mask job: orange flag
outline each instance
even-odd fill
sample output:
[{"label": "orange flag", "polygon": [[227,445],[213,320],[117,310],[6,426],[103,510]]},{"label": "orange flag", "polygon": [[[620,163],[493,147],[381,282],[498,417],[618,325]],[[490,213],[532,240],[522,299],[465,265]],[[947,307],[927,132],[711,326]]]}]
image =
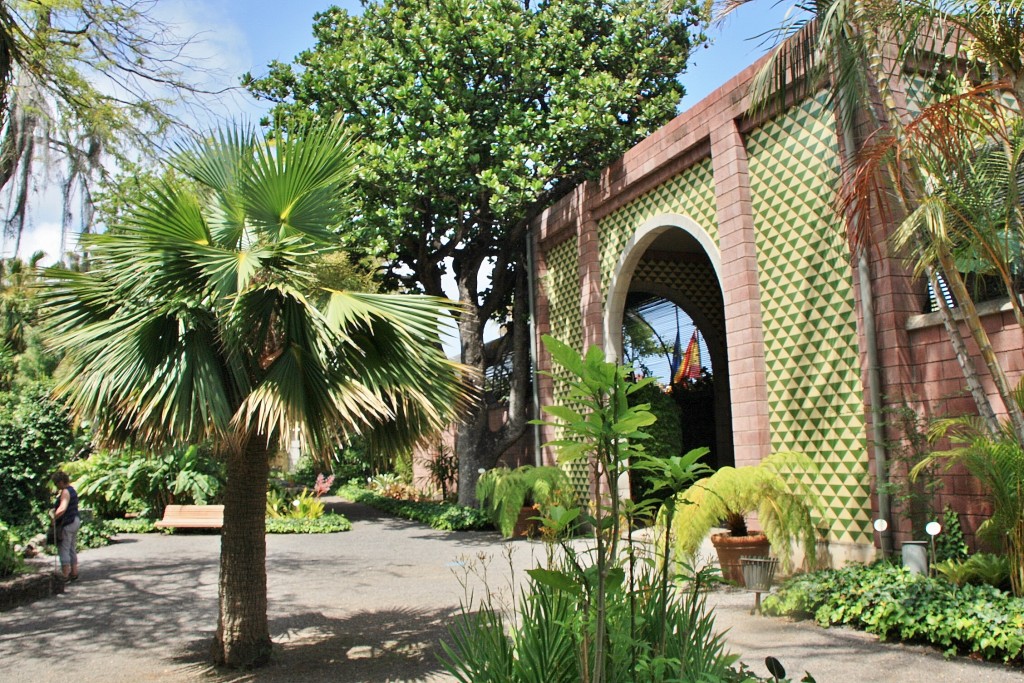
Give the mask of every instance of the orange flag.
[{"label": "orange flag", "polygon": [[698,333],[695,331],[687,347],[680,366],[673,379],[673,383],[678,383],[685,379],[696,379],[700,377],[701,371],[701,362],[700,351],[698,343]]}]

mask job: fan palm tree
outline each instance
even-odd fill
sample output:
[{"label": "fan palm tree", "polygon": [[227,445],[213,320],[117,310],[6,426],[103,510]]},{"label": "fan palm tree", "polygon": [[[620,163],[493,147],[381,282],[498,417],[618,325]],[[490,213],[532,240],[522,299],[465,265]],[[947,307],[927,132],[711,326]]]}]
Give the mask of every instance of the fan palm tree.
[{"label": "fan palm tree", "polygon": [[60,347],[66,354],[57,391],[77,416],[92,421],[106,441],[177,445],[210,441],[227,464],[219,584],[219,616],[213,652],[216,662],[243,668],[264,663],[272,650],[267,617],[264,518],[269,460],[283,437],[299,431],[310,450],[323,454],[347,436],[364,433],[377,447],[404,447],[447,423],[465,406],[468,395],[465,368],[444,358],[438,342],[438,321],[450,311],[450,302],[428,297],[343,292],[318,287],[312,273],[318,259],[340,248],[334,232],[343,223],[355,156],[351,140],[335,123],[310,128],[270,143],[237,126],[184,148],[173,164],[194,185],[158,183],[117,229],[89,239],[92,267],[86,274],[50,268],[46,301]]}]

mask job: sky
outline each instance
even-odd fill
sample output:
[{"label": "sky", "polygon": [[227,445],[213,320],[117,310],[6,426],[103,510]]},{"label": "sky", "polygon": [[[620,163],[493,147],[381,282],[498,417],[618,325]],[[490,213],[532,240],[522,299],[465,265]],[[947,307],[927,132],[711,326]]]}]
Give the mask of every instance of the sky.
[{"label": "sky", "polygon": [[[191,49],[193,59],[211,70],[206,85],[216,88],[237,85],[240,76],[248,70],[258,76],[264,73],[271,60],[290,62],[303,50],[313,46],[312,26],[314,14],[334,4],[352,11],[359,11],[359,0],[348,0],[332,3],[327,0],[293,0],[286,2],[263,0],[160,0],[156,5],[158,17],[174,28],[178,34],[195,36]],[[766,0],[736,12],[721,26],[713,26],[708,31],[710,46],[695,49],[688,71],[681,77],[687,93],[680,106],[681,111],[691,106],[740,71],[765,51],[764,41],[757,37],[767,29],[778,25],[787,10],[787,4],[773,4]],[[39,249],[47,252],[47,263],[59,259],[60,230],[59,223],[60,202],[54,191],[37,192],[31,223],[22,238],[20,254],[26,256]],[[268,105],[254,101],[242,92],[221,99],[214,109],[214,117],[255,122],[269,109]],[[11,255],[13,245],[0,242],[0,253]]]}]

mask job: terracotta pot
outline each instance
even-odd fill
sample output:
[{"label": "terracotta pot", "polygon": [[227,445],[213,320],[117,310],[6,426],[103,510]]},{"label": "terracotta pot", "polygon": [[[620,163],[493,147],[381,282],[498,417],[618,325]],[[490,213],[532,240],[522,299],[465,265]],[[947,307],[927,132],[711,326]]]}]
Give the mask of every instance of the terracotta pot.
[{"label": "terracotta pot", "polygon": [[536,508],[531,506],[527,507],[522,507],[513,530],[512,538],[527,537],[532,538],[538,535],[539,531],[539,521],[531,518],[540,516],[540,513]]},{"label": "terracotta pot", "polygon": [[750,536],[733,537],[729,532],[711,535],[711,540],[718,553],[723,578],[733,582],[740,586],[745,586],[741,566],[740,558],[745,556],[750,557],[765,557],[769,555],[770,545],[764,533]]}]

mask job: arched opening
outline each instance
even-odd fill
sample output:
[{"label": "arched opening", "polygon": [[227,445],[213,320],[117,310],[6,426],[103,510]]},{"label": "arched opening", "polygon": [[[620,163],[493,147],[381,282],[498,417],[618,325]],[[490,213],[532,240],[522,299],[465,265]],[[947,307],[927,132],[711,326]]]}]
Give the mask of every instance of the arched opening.
[{"label": "arched opening", "polygon": [[[663,389],[671,393],[683,412],[680,446],[683,451],[703,445],[712,450],[708,463],[716,468],[735,463],[732,433],[732,422],[724,309],[717,248],[706,232],[685,215],[660,215],[641,226],[622,253],[608,293],[605,334],[608,356],[624,360],[624,349],[636,356],[636,351],[623,344],[624,325],[638,325],[637,316],[649,324],[658,348],[643,364],[644,369],[656,377]],[[700,356],[696,371],[683,381],[674,381],[693,339]],[[677,333],[680,341],[678,357],[675,350]]]}]

